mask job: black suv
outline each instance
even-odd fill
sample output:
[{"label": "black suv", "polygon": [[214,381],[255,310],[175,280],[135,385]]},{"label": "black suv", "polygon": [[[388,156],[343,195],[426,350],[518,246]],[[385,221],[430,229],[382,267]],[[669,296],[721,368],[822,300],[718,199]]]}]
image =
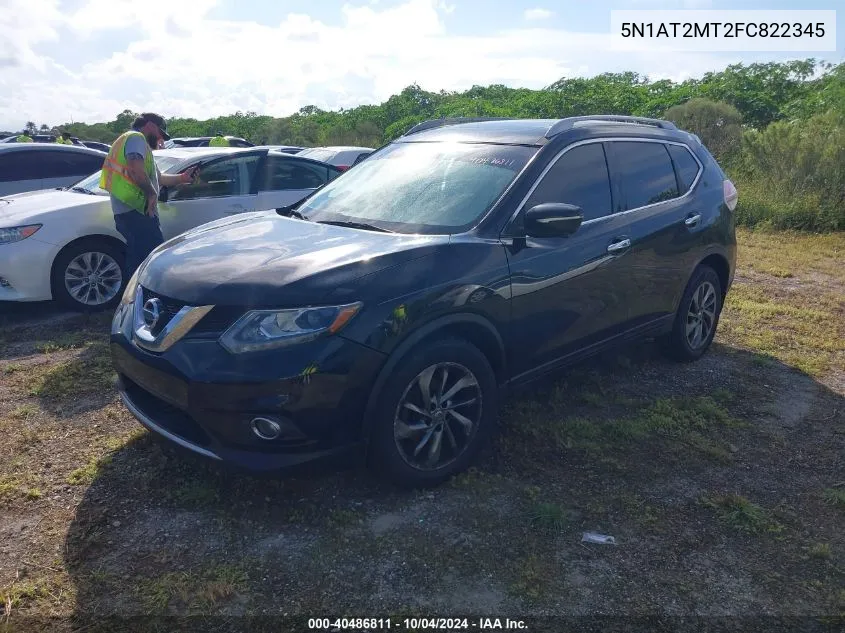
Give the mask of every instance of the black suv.
[{"label": "black suv", "polygon": [[736,190],[698,138],[665,121],[615,116],[598,116],[548,120],[439,120],[420,124],[293,208],[242,215],[207,224],[170,240],[153,252],[131,280],[113,320],[111,346],[124,403],[145,427],[192,451],[254,470],[274,470],[359,449],[394,481],[412,485],[434,484],[467,467],[492,429],[503,388],[521,384],[625,340],[657,336],[677,360],[696,360],[710,346],[734,271]]}]

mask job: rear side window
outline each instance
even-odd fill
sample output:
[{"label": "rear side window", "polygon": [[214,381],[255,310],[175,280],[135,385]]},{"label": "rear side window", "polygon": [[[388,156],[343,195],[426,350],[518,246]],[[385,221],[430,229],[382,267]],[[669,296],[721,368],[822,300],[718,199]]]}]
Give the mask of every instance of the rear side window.
[{"label": "rear side window", "polygon": [[683,194],[689,190],[698,174],[699,169],[699,165],[686,147],[675,145],[667,145],[668,149],[674,164],[680,186],[680,193]]},{"label": "rear side window", "polygon": [[542,203],[555,202],[575,205],[581,208],[585,221],[603,217],[611,213],[611,190],[605,154],[602,143],[591,143],[575,147],[564,153],[544,177],[527,202],[526,209]]},{"label": "rear side window", "polygon": [[268,155],[266,166],[266,174],[263,189],[271,191],[312,189],[322,186],[330,179],[329,169],[317,163],[287,159]]},{"label": "rear side window", "polygon": [[38,179],[49,177],[41,157],[45,154],[39,151],[25,151],[7,152],[0,158],[0,180],[7,182]]},{"label": "rear side window", "polygon": [[634,209],[679,197],[675,173],[665,144],[633,141],[618,141],[612,143],[615,157],[614,177],[619,179],[626,201],[626,210]]}]

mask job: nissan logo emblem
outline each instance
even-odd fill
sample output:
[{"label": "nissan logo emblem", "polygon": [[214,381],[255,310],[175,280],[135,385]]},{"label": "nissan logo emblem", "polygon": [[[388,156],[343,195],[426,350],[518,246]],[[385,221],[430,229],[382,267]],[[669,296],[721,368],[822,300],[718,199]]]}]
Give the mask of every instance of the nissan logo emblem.
[{"label": "nissan logo emblem", "polygon": [[146,326],[152,330],[157,325],[162,313],[162,303],[160,299],[157,298],[147,299],[143,305],[143,319]]}]

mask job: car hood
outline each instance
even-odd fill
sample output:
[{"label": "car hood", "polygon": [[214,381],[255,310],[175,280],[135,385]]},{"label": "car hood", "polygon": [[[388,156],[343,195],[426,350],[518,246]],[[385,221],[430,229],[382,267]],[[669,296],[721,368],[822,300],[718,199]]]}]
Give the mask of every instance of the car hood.
[{"label": "car hood", "polygon": [[139,283],[156,293],[194,305],[225,305],[282,307],[318,302],[333,294],[338,295],[351,290],[347,285],[362,277],[433,253],[436,248],[449,243],[449,236],[426,236],[383,233],[339,227],[283,217],[271,211],[250,214],[207,224],[172,239],[153,252],[139,275]]},{"label": "car hood", "polygon": [[37,217],[50,212],[60,210],[102,202],[105,197],[69,191],[52,189],[27,192],[8,196],[0,197],[0,226],[11,226],[37,219]]}]

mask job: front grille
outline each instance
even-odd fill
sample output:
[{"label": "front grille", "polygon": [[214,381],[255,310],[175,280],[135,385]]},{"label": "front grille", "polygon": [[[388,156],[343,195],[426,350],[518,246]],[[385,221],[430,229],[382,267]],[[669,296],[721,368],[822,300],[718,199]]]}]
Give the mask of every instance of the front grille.
[{"label": "front grille", "polygon": [[[245,312],[244,308],[233,306],[216,306],[207,314],[186,334],[184,338],[206,338],[212,335],[220,335],[239,318]],[[156,337],[182,308],[189,304],[143,288],[143,301],[153,298],[158,298],[163,304],[162,314],[155,328],[151,330],[152,335]]]},{"label": "front grille", "polygon": [[208,434],[185,412],[173,406],[142,388],[123,374],[120,378],[127,396],[137,408],[159,426],[171,433],[195,445],[206,448],[212,443]]},{"label": "front grille", "polygon": [[159,299],[163,305],[162,313],[155,327],[150,330],[153,336],[157,336],[167,325],[172,319],[186,304],[182,302],[151,291],[146,288],[142,288],[142,301],[145,302],[150,299],[155,298]]}]

